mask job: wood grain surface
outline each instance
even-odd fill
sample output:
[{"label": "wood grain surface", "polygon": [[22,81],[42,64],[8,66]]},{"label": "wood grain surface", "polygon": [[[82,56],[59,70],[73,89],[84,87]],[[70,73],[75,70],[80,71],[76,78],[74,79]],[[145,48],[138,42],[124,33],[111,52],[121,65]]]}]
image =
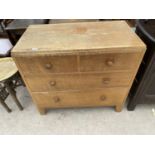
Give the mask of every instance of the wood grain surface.
[{"label": "wood grain surface", "polygon": [[133,51],[131,50],[134,48],[144,49],[144,44],[132,30],[125,21],[107,21],[105,22],[90,22],[68,23],[58,24],[36,25],[31,25],[26,31],[22,37],[18,42],[18,43],[14,48],[11,55],[21,55],[25,54],[29,55],[38,55],[39,53],[44,54],[54,54],[52,55],[59,54],[71,54],[82,53],[88,51],[88,54],[96,52],[101,51],[107,52],[112,49],[112,52],[115,52],[117,48],[124,52],[127,50]]}]

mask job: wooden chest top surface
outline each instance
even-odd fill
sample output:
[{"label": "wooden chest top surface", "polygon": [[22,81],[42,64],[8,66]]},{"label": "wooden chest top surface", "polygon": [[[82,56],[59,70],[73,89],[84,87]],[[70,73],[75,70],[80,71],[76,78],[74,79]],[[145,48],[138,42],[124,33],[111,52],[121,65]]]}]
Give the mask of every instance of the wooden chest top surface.
[{"label": "wooden chest top surface", "polygon": [[109,21],[105,22],[92,22],[70,23],[57,24],[33,25],[29,26],[28,28],[12,51],[12,56],[24,55],[28,55],[49,54],[53,55],[66,54],[77,54],[81,53],[94,52],[116,52],[120,51],[125,52],[133,51],[138,48],[144,50],[145,46],[141,40],[138,37],[132,30],[125,21]]}]

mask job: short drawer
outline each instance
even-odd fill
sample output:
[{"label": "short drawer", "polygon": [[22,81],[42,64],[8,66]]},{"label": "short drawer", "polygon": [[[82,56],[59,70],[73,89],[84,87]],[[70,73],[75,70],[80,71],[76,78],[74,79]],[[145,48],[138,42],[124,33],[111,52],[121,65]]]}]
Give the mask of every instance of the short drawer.
[{"label": "short drawer", "polygon": [[106,53],[108,54],[89,55],[81,56],[80,59],[80,70],[81,72],[98,71],[109,71],[126,70],[132,70],[137,68],[137,63],[138,65],[140,57],[139,53],[115,53],[117,54],[111,53]]},{"label": "short drawer", "polygon": [[43,74],[45,75],[49,73],[61,73],[76,72],[77,70],[77,57],[75,56],[33,56],[31,57],[16,57],[15,59],[17,63],[21,69],[21,70],[25,75],[30,74],[36,75]]},{"label": "short drawer", "polygon": [[32,92],[43,92],[59,90],[74,90],[96,88],[112,87],[123,86],[128,86],[130,82],[132,77],[132,73],[128,72],[130,73],[105,73],[87,74],[73,74],[55,75],[55,74],[48,76],[30,76],[26,78],[26,80]]},{"label": "short drawer", "polygon": [[39,107],[43,107],[48,108],[48,107],[52,108],[67,107],[74,107],[93,106],[113,106],[118,104],[123,103],[123,101],[126,96],[128,89],[126,88],[103,88],[105,89],[100,89],[77,91],[58,91],[42,93],[32,93],[33,96],[36,102],[36,103]]}]

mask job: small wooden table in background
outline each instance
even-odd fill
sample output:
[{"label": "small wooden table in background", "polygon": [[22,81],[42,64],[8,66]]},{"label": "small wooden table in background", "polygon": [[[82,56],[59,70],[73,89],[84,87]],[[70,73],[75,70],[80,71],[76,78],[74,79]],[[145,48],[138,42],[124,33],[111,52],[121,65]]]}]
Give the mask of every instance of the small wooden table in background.
[{"label": "small wooden table in background", "polygon": [[0,58],[0,102],[3,107],[9,112],[11,112],[11,110],[7,105],[5,102],[5,100],[8,96],[10,94],[20,110],[23,110],[23,108],[18,99],[17,98],[15,88],[18,86],[23,85],[22,79],[21,79],[19,74],[18,71],[18,70],[12,58]]}]

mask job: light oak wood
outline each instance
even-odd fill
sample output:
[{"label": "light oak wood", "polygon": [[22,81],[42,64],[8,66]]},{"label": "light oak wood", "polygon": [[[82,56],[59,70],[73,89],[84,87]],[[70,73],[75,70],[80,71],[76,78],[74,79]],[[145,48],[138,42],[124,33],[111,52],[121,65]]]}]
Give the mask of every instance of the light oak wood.
[{"label": "light oak wood", "polygon": [[139,55],[142,53],[119,53],[115,54],[113,53],[109,53],[107,54],[90,55],[82,56],[80,58],[80,70],[81,72],[98,71],[114,71],[133,70],[135,69],[135,65],[139,62]]},{"label": "light oak wood", "polygon": [[128,89],[127,87],[121,88],[117,87],[119,88],[109,88],[99,89],[83,90],[77,91],[79,90],[71,91],[61,91],[47,92],[37,93],[33,93],[33,95],[37,102],[39,106],[39,107],[52,108],[71,107],[80,107],[99,106],[114,106],[117,104],[118,104],[123,101],[125,95]]},{"label": "light oak wood", "polygon": [[88,22],[70,23],[58,24],[36,25],[31,25],[26,31],[13,49],[12,54],[13,56],[26,55],[37,55],[48,54],[52,55],[83,54],[88,54],[101,52],[117,52],[121,51],[124,53],[130,51],[130,52],[137,51],[134,48],[142,50],[146,47],[141,40],[132,30],[125,21],[108,21],[106,22]]},{"label": "light oak wood", "polygon": [[41,114],[45,114],[45,109],[50,108],[77,107],[102,106],[115,106],[115,111],[121,111],[137,71],[146,49],[144,44],[124,21],[112,21],[108,22],[86,22],[79,23],[44,25],[30,26],[13,49],[12,55],[23,78],[29,91],[32,96],[33,100],[36,104],[38,109]]},{"label": "light oak wood", "polygon": [[24,71],[23,73],[26,75],[29,74],[43,74],[45,75],[49,73],[59,73],[65,72],[63,73],[73,72],[77,72],[77,57],[75,56],[38,56],[36,57],[17,57],[16,59],[18,62],[20,66]]},{"label": "light oak wood", "polygon": [[124,73],[118,73],[93,73],[87,74],[89,73],[83,74],[85,73],[79,74],[81,73],[71,74],[56,74],[48,76],[49,75],[31,76],[27,76],[26,78],[32,92],[46,92],[50,91],[67,90],[73,90],[99,88],[113,87],[124,86],[128,86],[133,73],[132,72],[127,74],[123,72]]}]

